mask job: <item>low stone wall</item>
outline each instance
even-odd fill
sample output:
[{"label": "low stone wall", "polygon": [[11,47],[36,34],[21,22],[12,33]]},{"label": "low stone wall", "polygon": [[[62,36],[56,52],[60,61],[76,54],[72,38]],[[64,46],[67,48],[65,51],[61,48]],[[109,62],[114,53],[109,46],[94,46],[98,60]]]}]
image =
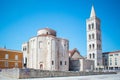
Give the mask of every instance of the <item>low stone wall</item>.
[{"label": "low stone wall", "polygon": [[2,69],[2,73],[1,71],[2,75],[3,75],[14,78],[19,78],[19,71],[21,71],[17,68],[13,68],[15,69]]},{"label": "low stone wall", "polygon": [[23,78],[38,78],[53,77],[60,77],[75,76],[81,76],[94,75],[109,74],[117,74],[114,72],[80,72],[66,71],[67,72],[61,71],[47,71],[43,70],[31,69],[4,69],[3,71],[2,69],[2,74],[10,77],[18,78],[22,79]]}]

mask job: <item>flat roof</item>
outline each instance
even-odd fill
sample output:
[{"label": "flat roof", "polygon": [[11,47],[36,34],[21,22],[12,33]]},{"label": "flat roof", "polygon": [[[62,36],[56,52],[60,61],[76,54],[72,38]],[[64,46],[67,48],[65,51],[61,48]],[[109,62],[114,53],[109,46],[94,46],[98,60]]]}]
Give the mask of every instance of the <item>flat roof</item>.
[{"label": "flat roof", "polygon": [[103,52],[103,54],[112,54],[120,52],[120,50],[116,50],[116,51],[107,52]]}]

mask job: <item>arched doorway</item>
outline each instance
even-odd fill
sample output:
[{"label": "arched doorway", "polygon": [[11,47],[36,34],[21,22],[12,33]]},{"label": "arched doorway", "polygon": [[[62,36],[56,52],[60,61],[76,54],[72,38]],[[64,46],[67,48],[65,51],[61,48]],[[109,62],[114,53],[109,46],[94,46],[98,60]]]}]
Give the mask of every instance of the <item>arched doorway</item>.
[{"label": "arched doorway", "polygon": [[40,69],[43,70],[43,64],[40,64]]}]

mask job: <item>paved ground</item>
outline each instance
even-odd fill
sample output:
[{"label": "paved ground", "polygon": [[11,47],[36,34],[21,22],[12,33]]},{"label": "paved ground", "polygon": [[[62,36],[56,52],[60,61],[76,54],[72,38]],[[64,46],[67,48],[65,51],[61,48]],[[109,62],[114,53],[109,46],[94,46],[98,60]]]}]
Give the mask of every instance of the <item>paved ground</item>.
[{"label": "paved ground", "polygon": [[[1,75],[1,72],[0,74],[0,80],[120,80],[120,74],[116,74],[102,75],[97,75],[85,76],[81,76],[67,77],[62,77],[48,78],[39,78],[25,79],[17,79],[11,78]],[[11,73],[11,75],[12,75],[12,74]]]}]

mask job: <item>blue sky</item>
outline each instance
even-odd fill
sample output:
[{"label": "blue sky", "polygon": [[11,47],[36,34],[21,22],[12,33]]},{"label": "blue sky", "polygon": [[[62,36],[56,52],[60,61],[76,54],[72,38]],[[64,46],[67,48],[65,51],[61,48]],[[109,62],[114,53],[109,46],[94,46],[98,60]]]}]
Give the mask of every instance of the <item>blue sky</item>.
[{"label": "blue sky", "polygon": [[36,36],[38,30],[42,28],[47,27],[51,28],[57,31],[57,36],[60,37],[65,38],[69,40],[70,49],[77,48],[80,52],[82,55],[86,55],[86,19],[89,18],[92,4],[93,4],[96,12],[96,15],[100,18],[101,22],[102,38],[102,46],[103,52],[118,50],[120,50],[120,24],[119,26],[120,20],[120,0],[0,0],[0,47],[4,47],[6,44],[6,48],[11,49],[17,50],[21,50],[21,46],[24,42],[28,41],[31,37]]}]

